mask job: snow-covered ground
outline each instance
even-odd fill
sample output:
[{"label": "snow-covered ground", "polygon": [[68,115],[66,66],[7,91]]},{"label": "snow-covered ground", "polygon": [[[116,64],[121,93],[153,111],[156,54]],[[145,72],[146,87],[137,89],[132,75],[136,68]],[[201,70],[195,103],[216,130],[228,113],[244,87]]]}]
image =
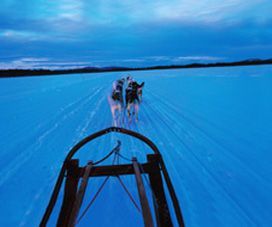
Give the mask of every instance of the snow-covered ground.
[{"label": "snow-covered ground", "polygon": [[[155,142],[162,153],[177,193],[187,226],[271,226],[272,220],[271,212],[272,208],[272,151],[272,66],[259,66],[257,67],[244,67],[174,70],[135,72],[130,73],[139,81],[146,81],[138,123],[125,126],[145,135]],[[107,97],[112,81],[127,73],[94,74],[0,79],[0,103],[1,107],[0,118],[0,210],[1,214],[0,226],[38,226],[49,199],[63,159],[73,145],[89,134],[112,125],[112,119],[107,101]],[[116,226],[138,226],[142,223],[141,216],[133,206],[116,179],[108,182],[104,190],[79,226]],[[118,138],[122,140],[122,153],[127,156],[138,155],[144,160],[142,153],[148,150],[143,144],[126,136],[110,135],[97,140],[80,154],[83,160],[98,159],[113,148]],[[88,203],[101,182],[98,178],[90,181],[86,199]],[[136,197],[134,177],[124,180]],[[53,214],[50,226],[54,226],[55,217]]]}]

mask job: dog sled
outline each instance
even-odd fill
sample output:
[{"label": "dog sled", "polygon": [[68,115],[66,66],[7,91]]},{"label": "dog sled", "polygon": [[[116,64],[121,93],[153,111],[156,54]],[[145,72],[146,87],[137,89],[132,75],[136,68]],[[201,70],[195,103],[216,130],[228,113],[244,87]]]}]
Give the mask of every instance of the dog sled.
[{"label": "dog sled", "polygon": [[[113,177],[117,177],[123,187],[130,197],[133,204],[138,207],[143,219],[144,226],[147,227],[157,226],[162,227],[171,227],[176,223],[180,226],[184,226],[183,218],[177,197],[173,186],[162,157],[156,145],[150,140],[144,136],[136,132],[122,128],[115,127],[111,127],[95,133],[83,139],[73,147],[65,158],[48,205],[40,224],[41,227],[46,227],[58,199],[62,200],[61,208],[58,214],[57,223],[57,227],[74,227],[84,216],[94,200],[99,198],[99,193],[102,189],[106,181],[102,185],[84,211],[80,213],[86,190],[88,183],[92,178],[99,177],[103,177],[107,180]],[[127,163],[123,164],[116,163],[112,165],[103,165],[104,162],[111,157],[121,157],[125,158],[121,153],[121,141],[117,141],[117,145],[104,157],[100,160],[96,161],[90,161],[86,166],[79,166],[79,160],[74,158],[75,154],[88,143],[99,137],[111,133],[120,133],[128,135],[138,139],[143,142],[151,148],[152,153],[146,155],[147,161],[143,163],[139,162],[136,156],[131,159],[126,158]],[[120,176],[125,177],[134,175],[138,193],[138,204],[132,197],[125,185],[121,180]],[[144,180],[147,180],[152,194],[151,198],[147,196]],[[59,198],[61,189],[64,183],[64,189],[63,198]]]}]

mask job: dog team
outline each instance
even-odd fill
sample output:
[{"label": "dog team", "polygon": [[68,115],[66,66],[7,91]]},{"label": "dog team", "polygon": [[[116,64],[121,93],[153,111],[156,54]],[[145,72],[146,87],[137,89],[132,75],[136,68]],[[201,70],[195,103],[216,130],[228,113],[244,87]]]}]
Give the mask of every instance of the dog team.
[{"label": "dog team", "polygon": [[[111,111],[115,126],[120,126],[123,122],[124,124],[125,117],[127,116],[129,122],[131,122],[133,117],[135,117],[135,121],[137,122],[138,120],[139,106],[142,100],[142,90],[144,85],[144,81],[140,84],[138,84],[130,75],[125,78],[119,79],[113,82],[111,94],[109,95],[108,99],[110,106]],[[125,103],[124,101],[123,92],[125,86]]]}]

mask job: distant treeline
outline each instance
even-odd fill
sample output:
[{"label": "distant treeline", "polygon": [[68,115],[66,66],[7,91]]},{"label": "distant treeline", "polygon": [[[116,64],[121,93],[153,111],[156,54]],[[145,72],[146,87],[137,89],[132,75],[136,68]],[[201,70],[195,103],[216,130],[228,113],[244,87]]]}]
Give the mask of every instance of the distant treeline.
[{"label": "distant treeline", "polygon": [[38,69],[16,69],[0,70],[0,77],[4,78],[7,77],[11,77],[34,76],[48,75],[67,74],[89,73],[112,72],[130,71],[153,70],[175,69],[186,68],[192,68],[213,67],[217,67],[240,66],[261,65],[268,64],[272,64],[272,59],[260,60],[262,59],[251,59],[249,60],[240,61],[234,62],[229,62],[207,63],[195,63],[183,65],[173,65],[161,66],[141,67],[137,68],[123,67],[89,67],[70,69],[60,70]]}]

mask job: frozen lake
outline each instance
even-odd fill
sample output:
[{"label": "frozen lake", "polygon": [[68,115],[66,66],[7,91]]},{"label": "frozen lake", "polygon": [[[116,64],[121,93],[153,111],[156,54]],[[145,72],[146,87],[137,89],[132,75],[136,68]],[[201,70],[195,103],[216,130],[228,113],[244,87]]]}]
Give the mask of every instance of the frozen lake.
[{"label": "frozen lake", "polygon": [[[271,226],[272,220],[272,152],[272,66],[258,66],[256,67],[236,67],[132,72],[131,75],[140,82],[145,80],[145,86],[138,124],[130,124],[130,129],[137,131],[153,140],[161,151],[179,199],[186,226]],[[1,135],[0,146],[0,226],[38,226],[49,200],[57,176],[63,161],[70,148],[87,135],[112,125],[112,119],[107,101],[107,95],[114,80],[127,73],[111,73],[15,78],[0,79],[0,131]],[[108,181],[104,191],[79,226],[138,226],[142,223],[141,216],[133,206],[116,180]],[[126,156],[139,155],[146,149],[142,144],[127,137],[113,135],[93,143],[92,152],[82,153],[81,157],[85,159],[101,157],[115,145],[118,138],[123,142],[122,151]],[[99,180],[90,180],[88,193],[93,194],[100,184]],[[126,180],[128,186],[135,186],[134,178]],[[54,226],[55,215],[49,225]],[[137,191],[132,188],[132,193],[137,197]],[[91,197],[86,195],[88,203]]]}]

